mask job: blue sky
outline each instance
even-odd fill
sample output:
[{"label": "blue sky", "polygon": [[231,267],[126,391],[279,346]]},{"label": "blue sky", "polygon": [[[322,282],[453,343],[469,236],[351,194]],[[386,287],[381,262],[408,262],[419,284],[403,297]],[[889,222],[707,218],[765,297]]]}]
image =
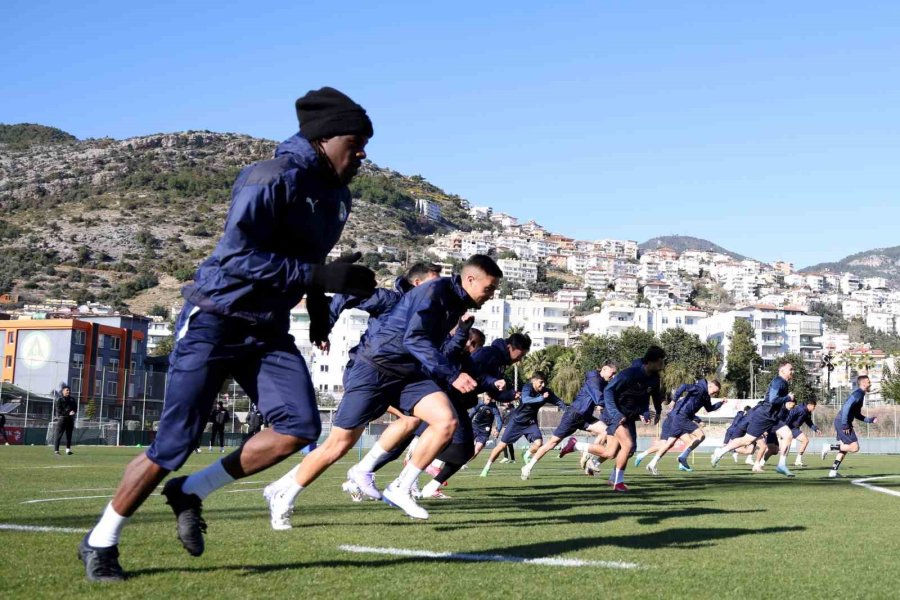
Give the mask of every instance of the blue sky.
[{"label": "blue sky", "polygon": [[148,3],[134,8],[120,2],[13,2],[4,3],[3,59],[0,63],[0,122],[36,122],[59,127],[81,137],[122,137],[189,129],[239,132],[275,139],[287,138],[296,128],[293,99],[310,89],[330,84],[347,92],[368,109],[377,130],[368,150],[374,162],[408,174],[420,174],[450,192],[580,238],[645,238],[674,233],[703,237],[760,260],[786,259],[803,266],[875,247],[899,245],[900,108],[900,2],[790,2],[457,2],[425,7],[420,3],[374,2],[238,3],[230,2]]}]

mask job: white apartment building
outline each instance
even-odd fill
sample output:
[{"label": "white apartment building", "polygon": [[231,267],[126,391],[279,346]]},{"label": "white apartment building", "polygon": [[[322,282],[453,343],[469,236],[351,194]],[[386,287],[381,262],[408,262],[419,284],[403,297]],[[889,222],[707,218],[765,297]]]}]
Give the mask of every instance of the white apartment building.
[{"label": "white apartment building", "polygon": [[608,273],[600,270],[591,269],[584,272],[583,276],[584,288],[585,290],[589,288],[592,290],[600,292],[605,291],[612,280],[612,276]]},{"label": "white apartment building", "polygon": [[526,284],[536,282],[538,274],[538,263],[531,261],[511,259],[497,259],[497,264],[503,272],[504,279],[513,282]]},{"label": "white apartment building", "polygon": [[865,318],[866,308],[865,303],[860,300],[852,299],[844,299],[841,304],[842,314],[843,318],[849,320],[855,318]]},{"label": "white apartment building", "polygon": [[569,321],[567,303],[542,300],[492,299],[475,313],[475,326],[484,332],[488,343],[495,339],[506,336],[511,327],[521,327],[532,338],[532,349],[537,350],[554,345],[568,345],[567,329]]},{"label": "white apartment building", "polygon": [[673,328],[680,328],[690,333],[698,334],[703,339],[703,321],[709,315],[705,311],[683,308],[650,308],[642,306],[638,307],[624,302],[609,302],[603,306],[601,310],[584,318],[588,323],[585,333],[597,335],[617,335],[626,329],[633,327],[658,334]]},{"label": "white apartment building", "polygon": [[615,291],[626,296],[636,296],[638,292],[638,279],[633,276],[622,276],[616,278],[614,281]]},{"label": "white apartment building", "polygon": [[895,326],[895,316],[887,312],[869,311],[865,317],[865,322],[867,326],[883,333],[893,333],[896,331]]},{"label": "white apartment building", "polygon": [[868,289],[879,289],[888,288],[888,282],[886,278],[882,277],[865,277],[862,282],[863,286]]},{"label": "white apartment building", "polygon": [[569,255],[566,259],[566,269],[576,275],[580,276],[588,269],[590,262],[590,257],[585,254],[576,253]]},{"label": "white apartment building", "polygon": [[441,208],[437,203],[424,199],[416,199],[416,203],[415,208],[418,213],[426,217],[428,220],[437,221],[441,221]]},{"label": "white apartment building", "polygon": [[491,207],[485,206],[476,206],[469,209],[469,214],[473,219],[482,220],[489,220],[493,212]]},{"label": "white apartment building", "polygon": [[583,303],[587,298],[587,291],[583,289],[571,289],[565,288],[556,292],[555,297],[556,302],[564,303],[569,307]]},{"label": "white apartment building", "polygon": [[158,316],[148,317],[152,320],[148,323],[147,340],[147,354],[151,355],[161,341],[173,335],[172,324]]},{"label": "white apartment building", "polygon": [[602,240],[598,240],[593,243],[594,251],[600,254],[608,255],[625,260],[636,260],[638,252],[638,242],[629,240],[619,240],[606,239]]},{"label": "white apartment building", "polygon": [[859,277],[851,273],[844,273],[841,275],[840,286],[841,293],[848,294],[861,288],[862,282]]}]

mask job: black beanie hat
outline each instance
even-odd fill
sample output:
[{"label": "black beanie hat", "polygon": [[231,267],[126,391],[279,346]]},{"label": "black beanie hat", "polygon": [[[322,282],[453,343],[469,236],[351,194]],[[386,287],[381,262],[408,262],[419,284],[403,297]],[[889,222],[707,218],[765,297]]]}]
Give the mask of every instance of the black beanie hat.
[{"label": "black beanie hat", "polygon": [[324,87],[318,90],[313,90],[297,100],[295,104],[301,132],[308,140],[313,140],[342,135],[359,135],[369,138],[373,137],[373,126],[363,107],[341,92],[331,87]]}]

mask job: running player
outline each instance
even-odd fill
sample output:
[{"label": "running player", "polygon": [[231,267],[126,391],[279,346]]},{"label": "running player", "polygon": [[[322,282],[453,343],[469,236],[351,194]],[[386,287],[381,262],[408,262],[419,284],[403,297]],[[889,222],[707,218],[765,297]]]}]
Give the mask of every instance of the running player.
[{"label": "running player", "polygon": [[871,385],[869,377],[861,374],[857,379],[857,389],[853,391],[843,405],[834,422],[836,434],[839,443],[823,446],[821,455],[824,460],[829,451],[836,451],[837,455],[828,475],[829,479],[841,477],[838,470],[843,460],[848,453],[856,453],[860,450],[858,439],[853,426],[855,419],[868,423],[877,423],[877,417],[868,417],[861,414],[865,396]]},{"label": "running player", "polygon": [[802,458],[809,444],[809,437],[801,430],[801,426],[805,425],[817,435],[821,432],[812,420],[812,415],[818,405],[815,399],[809,399],[803,404],[798,405],[793,408],[788,415],[787,424],[791,428],[793,437],[798,443],[797,454],[795,460],[794,466],[798,467],[802,467],[806,466],[803,462]]}]

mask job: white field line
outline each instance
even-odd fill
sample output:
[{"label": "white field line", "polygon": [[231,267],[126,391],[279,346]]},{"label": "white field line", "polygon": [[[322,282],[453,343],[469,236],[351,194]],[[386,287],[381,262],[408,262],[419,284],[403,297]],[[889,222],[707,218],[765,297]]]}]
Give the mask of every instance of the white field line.
[{"label": "white field line", "polygon": [[71,533],[85,533],[89,529],[58,527],[36,526],[13,524],[4,524],[0,523],[0,530],[33,532],[48,532]]},{"label": "white field line", "polygon": [[898,497],[900,497],[900,491],[885,488],[873,485],[867,482],[888,479],[900,479],[900,475],[892,475],[888,476],[882,476],[851,480],[851,484],[860,486],[867,489],[878,492]]},{"label": "white field line", "polygon": [[357,545],[342,545],[337,548],[346,552],[437,559],[452,561],[516,563],[560,567],[598,567],[616,569],[635,569],[641,567],[636,563],[617,561],[596,561],[556,557],[536,558],[528,558],[512,556],[487,554],[477,554],[446,552],[439,552],[398,548],[355,546]]}]

